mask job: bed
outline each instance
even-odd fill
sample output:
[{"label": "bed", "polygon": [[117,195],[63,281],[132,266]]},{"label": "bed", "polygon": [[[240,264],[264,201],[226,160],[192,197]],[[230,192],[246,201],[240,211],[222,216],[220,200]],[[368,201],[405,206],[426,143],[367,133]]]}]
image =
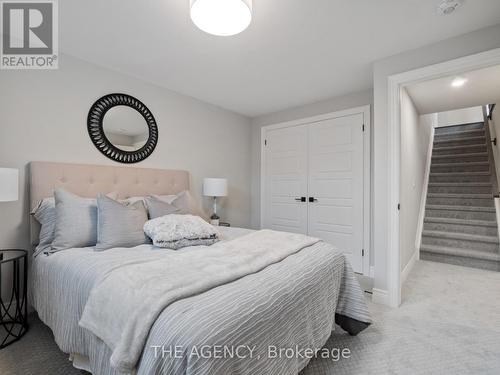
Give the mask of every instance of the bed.
[{"label": "bed", "polygon": [[[320,350],[331,335],[336,323],[351,334],[356,334],[372,323],[360,288],[347,260],[330,245],[319,241],[299,249],[280,260],[233,280],[206,287],[203,291],[179,298],[161,309],[155,318],[144,341],[140,343],[140,355],[127,367],[113,366],[111,360],[116,348],[81,325],[82,316],[91,296],[109,275],[119,275],[127,265],[138,262],[152,265],[178,258],[201,257],[212,248],[190,247],[175,251],[155,248],[152,244],[130,248],[118,248],[96,253],[92,248],[69,249],[47,256],[36,256],[31,263],[31,302],[43,322],[52,329],[56,343],[62,351],[69,354],[74,366],[96,374],[225,374],[298,374],[315,355],[305,354],[303,349]],[[176,194],[189,188],[189,172],[177,171],[35,162],[30,165],[31,208],[43,198],[50,197],[56,187],[61,187],[84,197],[93,197],[98,193],[117,192],[121,198],[151,194]],[[259,232],[236,228],[221,228],[223,240],[218,246],[222,248],[233,243],[244,243],[247,238],[258,238]],[[32,242],[36,244],[39,227],[32,221]]]}]

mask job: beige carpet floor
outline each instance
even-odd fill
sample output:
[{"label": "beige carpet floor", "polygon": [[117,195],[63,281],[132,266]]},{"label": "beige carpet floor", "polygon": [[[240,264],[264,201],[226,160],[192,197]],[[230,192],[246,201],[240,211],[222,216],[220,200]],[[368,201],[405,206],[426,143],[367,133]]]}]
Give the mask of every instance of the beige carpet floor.
[{"label": "beige carpet floor", "polygon": [[[451,374],[455,375],[476,374],[500,374],[500,273],[477,270],[437,263],[419,261],[416,265],[404,288],[402,306],[398,309],[391,309],[369,302],[375,323],[357,337],[352,337],[339,331],[333,334],[326,346],[333,348],[349,348],[352,354],[350,358],[335,362],[329,359],[314,359],[304,371],[302,375],[325,374],[385,374]],[[83,373],[71,367],[66,354],[60,352],[53,340],[50,330],[35,318],[29,332],[23,339],[0,352],[0,375],[28,374],[39,375],[70,375]]]}]

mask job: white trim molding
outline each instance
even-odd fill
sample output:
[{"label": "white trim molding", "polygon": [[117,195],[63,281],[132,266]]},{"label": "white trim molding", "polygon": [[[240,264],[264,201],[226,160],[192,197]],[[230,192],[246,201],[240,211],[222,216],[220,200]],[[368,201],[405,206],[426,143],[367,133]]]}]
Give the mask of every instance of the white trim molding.
[{"label": "white trim molding", "polygon": [[401,287],[402,287],[412,270],[416,263],[419,258],[419,251],[415,251],[405,267],[401,273],[401,279],[400,277],[401,283]]},{"label": "white trim molding", "polygon": [[400,153],[401,143],[401,108],[400,104],[401,94],[401,89],[408,85],[430,80],[459,74],[467,71],[480,69],[500,64],[500,48],[488,51],[409,71],[393,75],[388,78],[388,99],[389,141],[388,145],[389,155],[388,165],[389,171],[389,206],[387,263],[388,267],[387,284],[388,291],[387,304],[393,307],[398,307],[401,302],[401,285],[402,273],[400,263],[400,222],[398,206],[400,197],[400,163],[401,157]]},{"label": "white trim molding", "polygon": [[500,234],[500,198],[494,198],[494,202],[496,211],[496,214],[497,226]]},{"label": "white trim molding", "polygon": [[266,211],[265,202],[265,190],[266,162],[265,143],[267,131],[277,129],[309,124],[335,118],[343,117],[358,114],[363,114],[364,122],[364,137],[363,141],[364,155],[364,170],[363,205],[364,209],[363,218],[364,255],[363,262],[363,276],[374,277],[370,268],[371,238],[371,228],[372,224],[371,215],[371,116],[370,105],[365,105],[344,110],[332,112],[316,116],[290,121],[264,126],[261,129],[261,184],[260,188],[261,194],[260,209],[260,227],[262,230]]},{"label": "white trim molding", "polygon": [[389,295],[389,291],[385,290],[374,288],[373,287],[372,292],[372,302],[374,303],[386,305],[390,305]]}]

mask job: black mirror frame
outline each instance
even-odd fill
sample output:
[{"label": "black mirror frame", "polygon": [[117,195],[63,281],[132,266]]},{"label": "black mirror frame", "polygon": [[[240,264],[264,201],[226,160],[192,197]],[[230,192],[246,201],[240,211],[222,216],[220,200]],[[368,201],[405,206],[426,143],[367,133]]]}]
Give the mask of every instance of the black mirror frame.
[{"label": "black mirror frame", "polygon": [[[88,114],[87,122],[88,132],[91,139],[96,148],[107,157],[118,162],[128,164],[136,163],[144,160],[152,154],[156,147],[158,140],[158,128],[154,117],[149,109],[139,100],[129,95],[120,93],[112,93],[104,96],[97,100],[92,106]],[[127,106],[136,110],[142,115],[145,120],[149,130],[148,140],[143,147],[135,151],[124,151],[114,146],[106,137],[103,128],[103,120],[106,113],[110,109],[120,105]]]}]

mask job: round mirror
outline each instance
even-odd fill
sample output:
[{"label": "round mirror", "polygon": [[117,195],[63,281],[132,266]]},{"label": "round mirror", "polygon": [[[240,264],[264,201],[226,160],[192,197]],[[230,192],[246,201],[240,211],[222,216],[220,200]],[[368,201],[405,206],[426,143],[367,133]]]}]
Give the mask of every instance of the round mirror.
[{"label": "round mirror", "polygon": [[155,149],[158,139],[158,131],[155,119],[147,107],[137,99],[125,94],[109,94],[96,101],[89,111],[88,120],[88,132],[93,143],[104,155],[116,161],[124,163],[135,163],[146,159]]},{"label": "round mirror", "polygon": [[142,115],[134,109],[121,105],[112,108],[106,112],[103,121],[103,130],[106,137],[116,148],[125,151],[136,151],[145,146],[149,136],[149,129]]}]

